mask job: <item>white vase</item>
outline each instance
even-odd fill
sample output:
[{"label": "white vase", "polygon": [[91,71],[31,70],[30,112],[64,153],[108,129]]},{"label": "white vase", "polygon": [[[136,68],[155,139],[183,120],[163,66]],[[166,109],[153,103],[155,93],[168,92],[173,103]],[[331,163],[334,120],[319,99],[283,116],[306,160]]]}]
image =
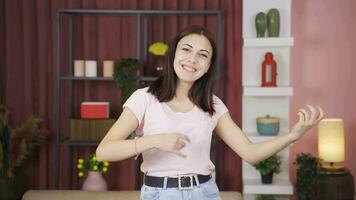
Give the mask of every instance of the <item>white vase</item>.
[{"label": "white vase", "polygon": [[107,184],[105,180],[100,172],[90,171],[89,170],[86,180],[84,181],[82,189],[85,191],[106,191],[107,189]]}]

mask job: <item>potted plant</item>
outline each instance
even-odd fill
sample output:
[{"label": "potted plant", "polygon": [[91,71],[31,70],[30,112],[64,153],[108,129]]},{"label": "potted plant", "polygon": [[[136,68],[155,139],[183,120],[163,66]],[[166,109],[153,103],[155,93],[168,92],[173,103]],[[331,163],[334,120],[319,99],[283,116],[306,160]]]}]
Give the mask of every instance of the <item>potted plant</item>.
[{"label": "potted plant", "polygon": [[24,178],[21,173],[21,168],[23,165],[25,160],[29,157],[35,146],[37,146],[46,139],[48,132],[45,128],[40,128],[41,119],[34,116],[30,116],[22,123],[14,128],[9,123],[8,116],[9,118],[9,111],[5,106],[0,104],[0,199],[19,199],[25,191],[24,182]]},{"label": "potted plant", "polygon": [[88,172],[88,175],[86,179],[83,184],[83,190],[88,191],[106,191],[107,189],[107,185],[105,180],[102,175],[102,174],[107,172],[108,171],[109,163],[105,161],[101,161],[101,162],[97,161],[96,156],[92,155],[88,158],[79,158],[77,163],[78,175],[79,177],[83,177],[85,172]]},{"label": "potted plant", "polygon": [[139,69],[140,65],[139,60],[131,58],[125,58],[120,61],[120,62],[116,64],[113,76],[119,88],[120,88],[123,101],[126,101],[134,91],[140,87],[139,82]]},{"label": "potted plant", "polygon": [[262,180],[262,183],[267,184],[273,183],[272,182],[274,173],[278,173],[280,172],[281,158],[279,155],[274,155],[254,165],[256,169],[260,172]]},{"label": "potted plant", "polygon": [[295,164],[297,165],[297,175],[296,190],[297,196],[299,200],[310,200],[317,199],[317,181],[316,181],[319,169],[320,169],[320,160],[312,155],[308,153],[299,153],[297,156]]}]

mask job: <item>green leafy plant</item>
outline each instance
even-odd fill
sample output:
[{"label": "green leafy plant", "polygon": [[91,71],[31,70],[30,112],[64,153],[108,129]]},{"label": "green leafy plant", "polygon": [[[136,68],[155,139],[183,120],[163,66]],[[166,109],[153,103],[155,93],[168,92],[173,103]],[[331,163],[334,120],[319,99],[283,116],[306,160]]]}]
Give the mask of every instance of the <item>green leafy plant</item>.
[{"label": "green leafy plant", "polygon": [[33,116],[28,117],[24,122],[14,128],[11,127],[8,120],[9,115],[9,111],[4,105],[0,105],[0,167],[1,177],[5,177],[10,178],[14,175],[14,170],[22,165],[27,158],[28,158],[35,146],[37,146],[46,139],[48,135],[48,131],[43,128],[39,128],[42,121],[40,118]]},{"label": "green leafy plant", "polygon": [[140,87],[138,74],[140,65],[139,60],[131,58],[125,58],[120,61],[120,62],[116,64],[113,77],[117,83],[118,87],[120,88],[122,97],[125,102],[131,94]]},{"label": "green leafy plant", "polygon": [[84,176],[84,173],[88,171],[94,171],[104,173],[108,171],[109,163],[109,162],[104,161],[98,162],[95,155],[92,155],[88,158],[79,158],[77,163],[78,175],[80,177]]},{"label": "green leafy plant", "polygon": [[320,160],[312,155],[308,153],[299,153],[297,156],[295,164],[297,165],[297,179],[296,188],[298,200],[313,200],[317,198],[317,183],[316,179],[318,172],[320,168]]},{"label": "green leafy plant", "polygon": [[274,173],[278,173],[280,172],[281,158],[279,155],[274,155],[270,157],[262,161],[261,161],[254,165],[257,170],[263,175],[264,175],[268,174],[272,172]]},{"label": "green leafy plant", "polygon": [[275,197],[272,195],[257,195],[255,199],[256,200],[275,200]]}]

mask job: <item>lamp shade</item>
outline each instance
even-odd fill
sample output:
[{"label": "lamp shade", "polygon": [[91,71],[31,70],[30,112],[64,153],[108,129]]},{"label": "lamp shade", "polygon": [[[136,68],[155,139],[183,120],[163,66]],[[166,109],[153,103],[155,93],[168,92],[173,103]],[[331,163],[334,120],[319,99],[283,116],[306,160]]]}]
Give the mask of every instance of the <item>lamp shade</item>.
[{"label": "lamp shade", "polygon": [[345,153],[344,127],[343,120],[338,118],[327,118],[322,120],[321,120],[318,125],[318,146],[319,156],[322,161],[327,162],[340,162],[344,161]]}]

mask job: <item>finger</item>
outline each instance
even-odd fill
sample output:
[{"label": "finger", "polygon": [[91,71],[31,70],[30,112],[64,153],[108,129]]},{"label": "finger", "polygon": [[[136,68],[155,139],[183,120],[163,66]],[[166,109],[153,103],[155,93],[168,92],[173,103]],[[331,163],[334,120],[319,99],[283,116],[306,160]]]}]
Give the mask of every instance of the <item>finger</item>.
[{"label": "finger", "polygon": [[190,139],[185,135],[184,134],[180,134],[180,138],[190,143]]},{"label": "finger", "polygon": [[301,112],[296,113],[298,114],[299,118],[297,124],[301,124],[304,120],[304,114]]},{"label": "finger", "polygon": [[312,120],[309,122],[313,123],[316,119],[316,110],[313,106],[309,105],[307,105],[307,106],[311,112],[310,120]]},{"label": "finger", "polygon": [[186,145],[186,141],[182,140],[179,140],[178,142],[181,146],[185,146]]},{"label": "finger", "polygon": [[174,145],[173,149],[178,150],[182,149],[181,148],[181,146],[178,142]]},{"label": "finger", "polygon": [[178,142],[183,143],[184,143],[185,146],[185,143],[189,142],[184,138],[182,137],[178,137]]},{"label": "finger", "polygon": [[299,113],[300,111],[304,116],[304,121],[302,122],[308,122],[310,117],[306,110],[302,109],[299,109]]},{"label": "finger", "polygon": [[176,147],[177,145],[177,149],[183,149],[181,148],[185,147],[185,142],[181,141],[178,141]]},{"label": "finger", "polygon": [[319,111],[319,114],[318,121],[322,120],[324,117],[324,113],[321,107],[319,106],[317,106]]}]

